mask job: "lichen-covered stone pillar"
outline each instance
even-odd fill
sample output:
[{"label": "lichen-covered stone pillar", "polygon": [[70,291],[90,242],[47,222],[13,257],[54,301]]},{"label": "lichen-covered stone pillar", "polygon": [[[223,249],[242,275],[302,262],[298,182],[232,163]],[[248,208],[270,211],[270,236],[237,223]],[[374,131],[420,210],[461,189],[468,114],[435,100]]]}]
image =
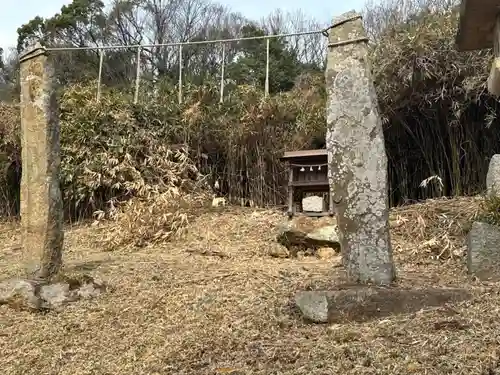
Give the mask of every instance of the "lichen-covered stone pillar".
[{"label": "lichen-covered stone pillar", "polygon": [[20,57],[21,107],[21,136],[22,156],[21,201],[21,223],[23,234],[23,253],[28,277],[37,279],[48,280],[60,270],[62,262],[63,232],[63,215],[62,198],[59,183],[60,149],[60,129],[58,117],[58,108],[54,85],[54,69],[48,59],[47,52],[39,43],[22,53]]},{"label": "lichen-covered stone pillar", "polygon": [[329,41],[326,74],[327,100],[327,147],[328,151],[330,188],[335,202],[343,260],[349,280],[353,282],[370,282],[378,284],[389,284],[395,279],[395,275],[389,231],[388,210],[387,158],[381,121],[375,89],[372,79],[368,57],[367,40],[361,17],[355,12],[348,12],[333,21],[338,25],[329,30]]}]

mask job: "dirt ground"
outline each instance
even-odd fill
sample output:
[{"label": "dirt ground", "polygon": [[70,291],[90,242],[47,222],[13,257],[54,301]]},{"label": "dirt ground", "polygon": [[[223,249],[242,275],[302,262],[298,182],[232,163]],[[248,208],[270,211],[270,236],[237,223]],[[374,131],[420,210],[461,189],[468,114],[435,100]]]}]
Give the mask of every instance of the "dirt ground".
[{"label": "dirt ground", "polygon": [[[398,284],[406,286],[451,286],[467,288],[474,297],[468,301],[363,323],[313,325],[302,321],[292,302],[295,291],[333,287],[343,282],[343,271],[328,261],[314,258],[276,259],[268,255],[276,234],[275,229],[284,216],[279,211],[227,208],[199,215],[183,239],[160,246],[104,252],[98,241],[106,227],[78,226],[67,229],[65,253],[66,271],[97,275],[111,285],[112,290],[95,300],[73,303],[60,312],[37,314],[15,311],[5,306],[0,307],[0,352],[2,375],[85,374],[119,375],[159,374],[448,374],[500,374],[500,285],[481,283],[467,276],[464,256],[465,234],[478,206],[477,199],[436,200],[392,210],[391,221],[394,253],[398,271]],[[16,224],[3,224],[0,229],[0,270],[2,278],[14,275],[19,271],[20,235]]]}]

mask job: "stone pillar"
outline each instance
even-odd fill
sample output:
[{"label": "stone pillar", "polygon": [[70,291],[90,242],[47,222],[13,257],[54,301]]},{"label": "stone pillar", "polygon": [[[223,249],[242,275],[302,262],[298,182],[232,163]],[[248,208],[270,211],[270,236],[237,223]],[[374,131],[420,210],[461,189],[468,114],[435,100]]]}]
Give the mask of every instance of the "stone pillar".
[{"label": "stone pillar", "polygon": [[34,47],[30,48],[20,56],[21,114],[22,177],[21,182],[21,223],[23,234],[23,251],[28,277],[37,279],[48,280],[58,272],[62,264],[63,230],[63,213],[62,198],[59,183],[60,151],[60,129],[58,117],[58,106],[54,86],[54,68],[48,60],[47,52],[38,42]]},{"label": "stone pillar", "polygon": [[371,282],[379,284],[389,284],[395,279],[395,275],[390,238],[388,216],[389,210],[388,201],[387,160],[381,121],[375,89],[372,79],[368,58],[367,41],[361,18],[356,12],[347,12],[333,22],[347,21],[329,30],[329,41],[326,74],[327,100],[327,143],[329,166],[329,183],[334,202],[338,202],[336,208],[343,259],[349,280],[353,282]]},{"label": "stone pillar", "polygon": [[490,198],[500,198],[500,154],[494,154],[490,160],[490,161],[487,173],[486,180],[487,196]]}]

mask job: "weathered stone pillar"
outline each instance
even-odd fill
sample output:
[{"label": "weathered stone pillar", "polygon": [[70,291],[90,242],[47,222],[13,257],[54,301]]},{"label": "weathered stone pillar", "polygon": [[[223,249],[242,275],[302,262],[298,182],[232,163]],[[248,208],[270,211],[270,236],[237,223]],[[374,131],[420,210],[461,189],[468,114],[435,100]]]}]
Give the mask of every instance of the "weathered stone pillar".
[{"label": "weathered stone pillar", "polygon": [[47,52],[39,43],[23,53],[20,57],[22,169],[21,190],[21,222],[23,233],[23,253],[29,278],[43,279],[48,280],[59,271],[62,263],[63,231],[63,217],[62,198],[59,183],[60,149],[60,132],[57,103],[53,81],[54,77],[54,68],[48,60]]},{"label": "weathered stone pillar", "polygon": [[500,197],[500,154],[495,154],[491,157],[487,173],[486,180],[487,196],[490,198]]},{"label": "weathered stone pillar", "polygon": [[382,127],[374,85],[372,80],[368,58],[367,41],[361,18],[356,12],[348,12],[334,20],[334,24],[346,19],[347,21],[329,30],[329,42],[326,73],[327,97],[327,144],[329,163],[329,179],[334,201],[339,202],[336,207],[342,253],[349,280],[355,282],[371,282],[379,284],[388,284],[395,279],[388,220],[388,197],[387,160]]}]

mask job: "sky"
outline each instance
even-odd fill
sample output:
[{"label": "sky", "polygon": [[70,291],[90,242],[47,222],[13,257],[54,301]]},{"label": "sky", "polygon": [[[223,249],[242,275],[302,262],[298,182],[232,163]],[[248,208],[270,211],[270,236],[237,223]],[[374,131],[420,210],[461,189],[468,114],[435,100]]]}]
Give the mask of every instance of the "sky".
[{"label": "sky", "polygon": [[[338,0],[332,0],[328,1],[320,0],[220,0],[216,2],[227,5],[234,11],[242,13],[244,16],[253,19],[259,19],[267,15],[274,10],[278,8],[285,12],[292,11],[299,9],[321,21],[327,21],[338,15],[353,9],[358,10],[362,10],[365,0],[352,0],[348,1]],[[50,17],[59,12],[62,5],[71,3],[71,0],[1,0],[2,6],[2,22],[0,22],[0,47],[7,49],[11,47],[15,47],[17,39],[17,28],[38,15],[44,18]]]}]

